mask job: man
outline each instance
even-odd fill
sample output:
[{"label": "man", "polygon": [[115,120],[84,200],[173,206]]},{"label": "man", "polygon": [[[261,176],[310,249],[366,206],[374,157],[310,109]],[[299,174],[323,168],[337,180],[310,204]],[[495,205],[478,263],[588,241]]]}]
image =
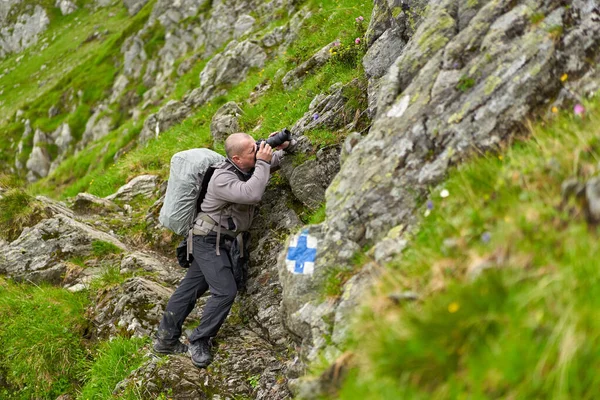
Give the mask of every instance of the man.
[{"label": "man", "polygon": [[[248,231],[253,218],[255,206],[262,198],[269,179],[271,170],[279,166],[283,151],[275,151],[264,141],[257,147],[255,140],[245,133],[236,133],[229,136],[225,142],[226,161],[218,165],[208,185],[207,191],[194,225],[193,234],[193,260],[185,277],[169,300],[158,330],[154,346],[155,351],[162,354],[186,353],[189,348],[179,340],[185,319],[193,309],[198,298],[210,289],[211,297],[207,300],[200,323],[189,337],[191,358],[194,365],[201,368],[208,366],[212,360],[210,349],[210,339],[216,335],[229,312],[236,296],[237,288],[232,269],[231,259],[228,252],[239,233]],[[285,142],[280,148],[288,148],[290,142]]]}]

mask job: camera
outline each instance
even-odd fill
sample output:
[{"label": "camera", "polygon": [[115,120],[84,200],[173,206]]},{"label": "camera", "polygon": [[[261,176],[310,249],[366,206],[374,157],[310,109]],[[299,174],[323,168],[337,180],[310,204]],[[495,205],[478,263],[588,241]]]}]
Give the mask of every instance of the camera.
[{"label": "camera", "polygon": [[276,147],[281,145],[285,142],[291,140],[291,132],[286,128],[285,128],[278,133],[266,139],[261,139],[256,142],[256,152],[257,152],[261,142],[266,141],[272,148],[276,148]]}]

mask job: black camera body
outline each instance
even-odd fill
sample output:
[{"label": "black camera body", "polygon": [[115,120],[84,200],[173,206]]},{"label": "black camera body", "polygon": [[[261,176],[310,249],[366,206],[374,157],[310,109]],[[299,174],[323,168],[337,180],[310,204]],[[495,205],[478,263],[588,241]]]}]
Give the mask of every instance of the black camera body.
[{"label": "black camera body", "polygon": [[266,139],[261,139],[256,142],[256,152],[257,152],[261,142],[265,141],[268,144],[273,148],[275,148],[281,145],[287,141],[291,141],[291,132],[286,128],[285,128],[278,133]]}]

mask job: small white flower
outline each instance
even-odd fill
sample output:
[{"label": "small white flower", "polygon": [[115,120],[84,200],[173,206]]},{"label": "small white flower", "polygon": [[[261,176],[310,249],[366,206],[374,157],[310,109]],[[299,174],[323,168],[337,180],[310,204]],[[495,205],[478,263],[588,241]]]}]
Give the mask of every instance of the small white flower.
[{"label": "small white flower", "polygon": [[440,192],[440,196],[443,198],[445,198],[449,196],[449,191],[446,189],[445,189]]},{"label": "small white flower", "polygon": [[424,216],[427,217],[430,215],[431,211],[432,210],[426,209],[424,213]]}]

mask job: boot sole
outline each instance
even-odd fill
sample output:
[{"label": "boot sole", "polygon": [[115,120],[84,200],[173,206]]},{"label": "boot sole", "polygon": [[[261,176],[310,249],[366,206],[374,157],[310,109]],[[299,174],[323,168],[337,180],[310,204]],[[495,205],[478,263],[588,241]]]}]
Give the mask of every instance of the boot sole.
[{"label": "boot sole", "polygon": [[185,352],[177,352],[170,350],[160,350],[153,348],[152,347],[152,351],[157,354],[164,355],[183,355],[188,354],[188,353],[187,349]]},{"label": "boot sole", "polygon": [[209,361],[205,363],[203,363],[195,362],[192,358],[191,362],[192,360],[193,365],[197,367],[198,368],[206,368],[211,364],[212,360]]}]

